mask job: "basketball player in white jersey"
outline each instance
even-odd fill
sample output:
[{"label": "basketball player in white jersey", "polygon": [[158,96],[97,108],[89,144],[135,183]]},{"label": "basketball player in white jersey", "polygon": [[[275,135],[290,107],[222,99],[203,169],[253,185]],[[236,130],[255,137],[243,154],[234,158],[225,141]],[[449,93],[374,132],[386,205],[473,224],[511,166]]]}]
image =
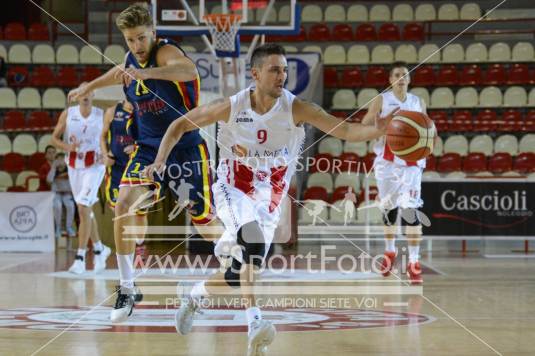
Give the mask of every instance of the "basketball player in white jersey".
[{"label": "basketball player in white jersey", "polygon": [[345,122],[328,114],[318,106],[298,99],[284,88],[288,68],[284,49],[278,44],[266,44],[255,49],[251,58],[251,72],[256,86],[244,90],[229,98],[196,108],[170,125],[161,143],[155,163],[146,168],[145,173],[150,177],[164,171],[167,157],[172,148],[185,132],[219,122],[218,142],[221,158],[217,172],[218,179],[212,187],[214,193],[217,215],[224,224],[225,232],[216,245],[216,255],[225,251],[232,256],[232,265],[226,272],[216,273],[209,280],[194,285],[190,296],[182,304],[176,315],[176,328],[179,333],[186,334],[191,330],[195,311],[199,308],[198,300],[215,292],[214,288],[223,286],[240,287],[243,298],[246,302],[246,316],[248,324],[248,355],[262,355],[275,336],[275,329],[269,321],[262,320],[260,309],[256,305],[253,291],[255,279],[254,272],[261,266],[272,241],[279,218],[280,202],[287,192],[305,136],[304,124],[308,123],[339,138],[351,141],[364,141],[379,137],[384,134],[385,120],[378,120],[381,129],[371,126]]},{"label": "basketball player in white jersey", "polygon": [[[416,284],[422,283],[421,269],[419,262],[419,247],[422,233],[417,211],[423,204],[421,197],[421,179],[426,160],[422,159],[416,162],[407,162],[395,156],[390,149],[383,136],[375,145],[374,150],[377,155],[374,164],[375,174],[380,202],[385,226],[385,249],[383,263],[381,269],[383,276],[388,276],[395,261],[396,253],[395,244],[396,224],[399,211],[401,215],[401,221],[405,227],[408,242],[409,256],[409,263],[407,267],[407,273],[411,283]],[[426,106],[424,101],[417,96],[408,92],[408,87],[410,80],[407,64],[403,62],[395,62],[390,69],[389,81],[392,89],[376,97],[372,102],[366,115],[363,120],[363,124],[372,125],[377,114],[382,115],[397,107],[403,110],[422,112],[426,114]]]},{"label": "basketball player in white jersey", "polygon": [[[69,179],[75,201],[77,205],[80,219],[78,233],[79,245],[74,262],[68,271],[75,274],[84,273],[86,269],[85,258],[87,245],[90,235],[93,241],[94,261],[94,269],[97,274],[106,268],[106,260],[111,252],[110,248],[102,244],[96,230],[96,221],[91,207],[98,201],[97,194],[105,173],[105,166],[101,163],[100,150],[100,136],[103,125],[103,111],[92,105],[93,92],[91,92],[82,97],[78,98],[79,105],[70,107],[62,112],[52,135],[51,143],[57,148],[65,151]],[[90,233],[93,225],[95,232]]]}]

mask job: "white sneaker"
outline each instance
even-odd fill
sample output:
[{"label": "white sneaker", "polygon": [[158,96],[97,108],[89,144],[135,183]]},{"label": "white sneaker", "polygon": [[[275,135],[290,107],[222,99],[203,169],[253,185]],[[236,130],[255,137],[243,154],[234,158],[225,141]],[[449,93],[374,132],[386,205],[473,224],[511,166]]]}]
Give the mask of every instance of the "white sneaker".
[{"label": "white sneaker", "polygon": [[94,254],[94,271],[95,273],[99,273],[106,269],[106,261],[108,257],[109,257],[111,253],[111,249],[103,244],[103,249],[97,253],[96,251]]},{"label": "white sneaker", "polygon": [[276,334],[276,330],[272,323],[268,321],[264,320],[260,320],[252,323],[249,329],[248,336],[248,351],[247,356],[264,356],[267,350],[267,346],[272,343],[274,339]]},{"label": "white sneaker", "polygon": [[78,275],[83,273],[86,271],[85,262],[82,257],[78,256],[76,256],[74,261],[68,271],[71,273],[75,274],[79,274]]},{"label": "white sneaker", "polygon": [[184,335],[188,334],[191,330],[193,325],[193,320],[195,312],[201,313],[198,304],[193,298],[189,297],[187,298],[183,298],[180,307],[177,311],[175,315],[175,326],[176,330],[179,334]]},{"label": "white sneaker", "polygon": [[136,289],[134,288],[128,288],[116,286],[116,300],[114,308],[110,314],[110,319],[112,323],[120,323],[126,321],[128,317],[132,314],[135,303],[137,298]]}]

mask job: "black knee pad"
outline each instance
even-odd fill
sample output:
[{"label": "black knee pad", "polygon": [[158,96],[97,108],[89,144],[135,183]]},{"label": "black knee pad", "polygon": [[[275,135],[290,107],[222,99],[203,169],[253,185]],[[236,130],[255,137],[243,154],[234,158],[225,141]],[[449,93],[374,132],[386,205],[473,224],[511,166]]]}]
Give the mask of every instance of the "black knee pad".
[{"label": "black knee pad", "polygon": [[237,237],[237,242],[242,248],[242,259],[244,264],[252,264],[258,267],[262,266],[266,250],[266,246],[262,231],[256,222],[245,224],[238,232]]},{"label": "black knee pad", "polygon": [[417,226],[421,225],[420,219],[419,216],[420,212],[416,209],[412,208],[408,208],[406,209],[402,209],[401,214],[401,221],[403,226]]},{"label": "black knee pad", "polygon": [[395,208],[388,211],[384,212],[383,213],[383,219],[384,225],[389,226],[391,226],[395,225],[397,220],[398,208]]},{"label": "black knee pad", "polygon": [[241,262],[240,262],[234,258],[233,257],[231,267],[228,268],[225,272],[224,277],[226,282],[230,287],[234,287],[235,288],[240,287],[240,276]]}]

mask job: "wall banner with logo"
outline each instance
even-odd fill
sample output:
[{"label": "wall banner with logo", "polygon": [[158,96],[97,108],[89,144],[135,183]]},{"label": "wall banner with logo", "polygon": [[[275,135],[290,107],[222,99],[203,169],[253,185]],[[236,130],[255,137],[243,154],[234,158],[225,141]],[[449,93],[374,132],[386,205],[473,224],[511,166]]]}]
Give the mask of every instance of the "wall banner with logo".
[{"label": "wall banner with logo", "polygon": [[422,182],[422,196],[425,202],[422,211],[430,219],[430,226],[424,228],[424,234],[436,236],[498,236],[535,237],[535,182],[513,180],[499,181],[466,180],[464,181],[432,181]]},{"label": "wall banner with logo", "polygon": [[[307,54],[287,54],[288,70],[288,76],[286,85],[286,89],[290,90],[293,94],[305,100],[321,105],[323,100],[323,73],[321,64],[320,55],[316,53],[311,53]],[[219,92],[219,65],[216,58],[208,53],[188,53],[188,55],[196,64],[199,74],[201,82],[201,90],[218,94]],[[249,64],[247,63],[245,72],[246,74],[246,85],[250,85],[252,81]]]},{"label": "wall banner with logo", "polygon": [[0,251],[43,252],[49,252],[54,251],[55,245],[54,236],[53,205],[54,192],[37,192],[35,193],[0,193],[0,239]]}]

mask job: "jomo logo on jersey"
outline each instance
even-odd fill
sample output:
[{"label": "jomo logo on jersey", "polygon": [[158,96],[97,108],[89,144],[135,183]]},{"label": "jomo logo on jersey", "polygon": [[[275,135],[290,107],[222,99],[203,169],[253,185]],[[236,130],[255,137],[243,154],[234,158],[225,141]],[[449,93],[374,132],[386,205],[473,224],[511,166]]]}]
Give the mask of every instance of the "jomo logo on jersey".
[{"label": "jomo logo on jersey", "polygon": [[244,111],[243,111],[239,113],[238,114],[235,120],[236,123],[252,123],[255,121],[250,117],[246,115],[248,114]]}]

